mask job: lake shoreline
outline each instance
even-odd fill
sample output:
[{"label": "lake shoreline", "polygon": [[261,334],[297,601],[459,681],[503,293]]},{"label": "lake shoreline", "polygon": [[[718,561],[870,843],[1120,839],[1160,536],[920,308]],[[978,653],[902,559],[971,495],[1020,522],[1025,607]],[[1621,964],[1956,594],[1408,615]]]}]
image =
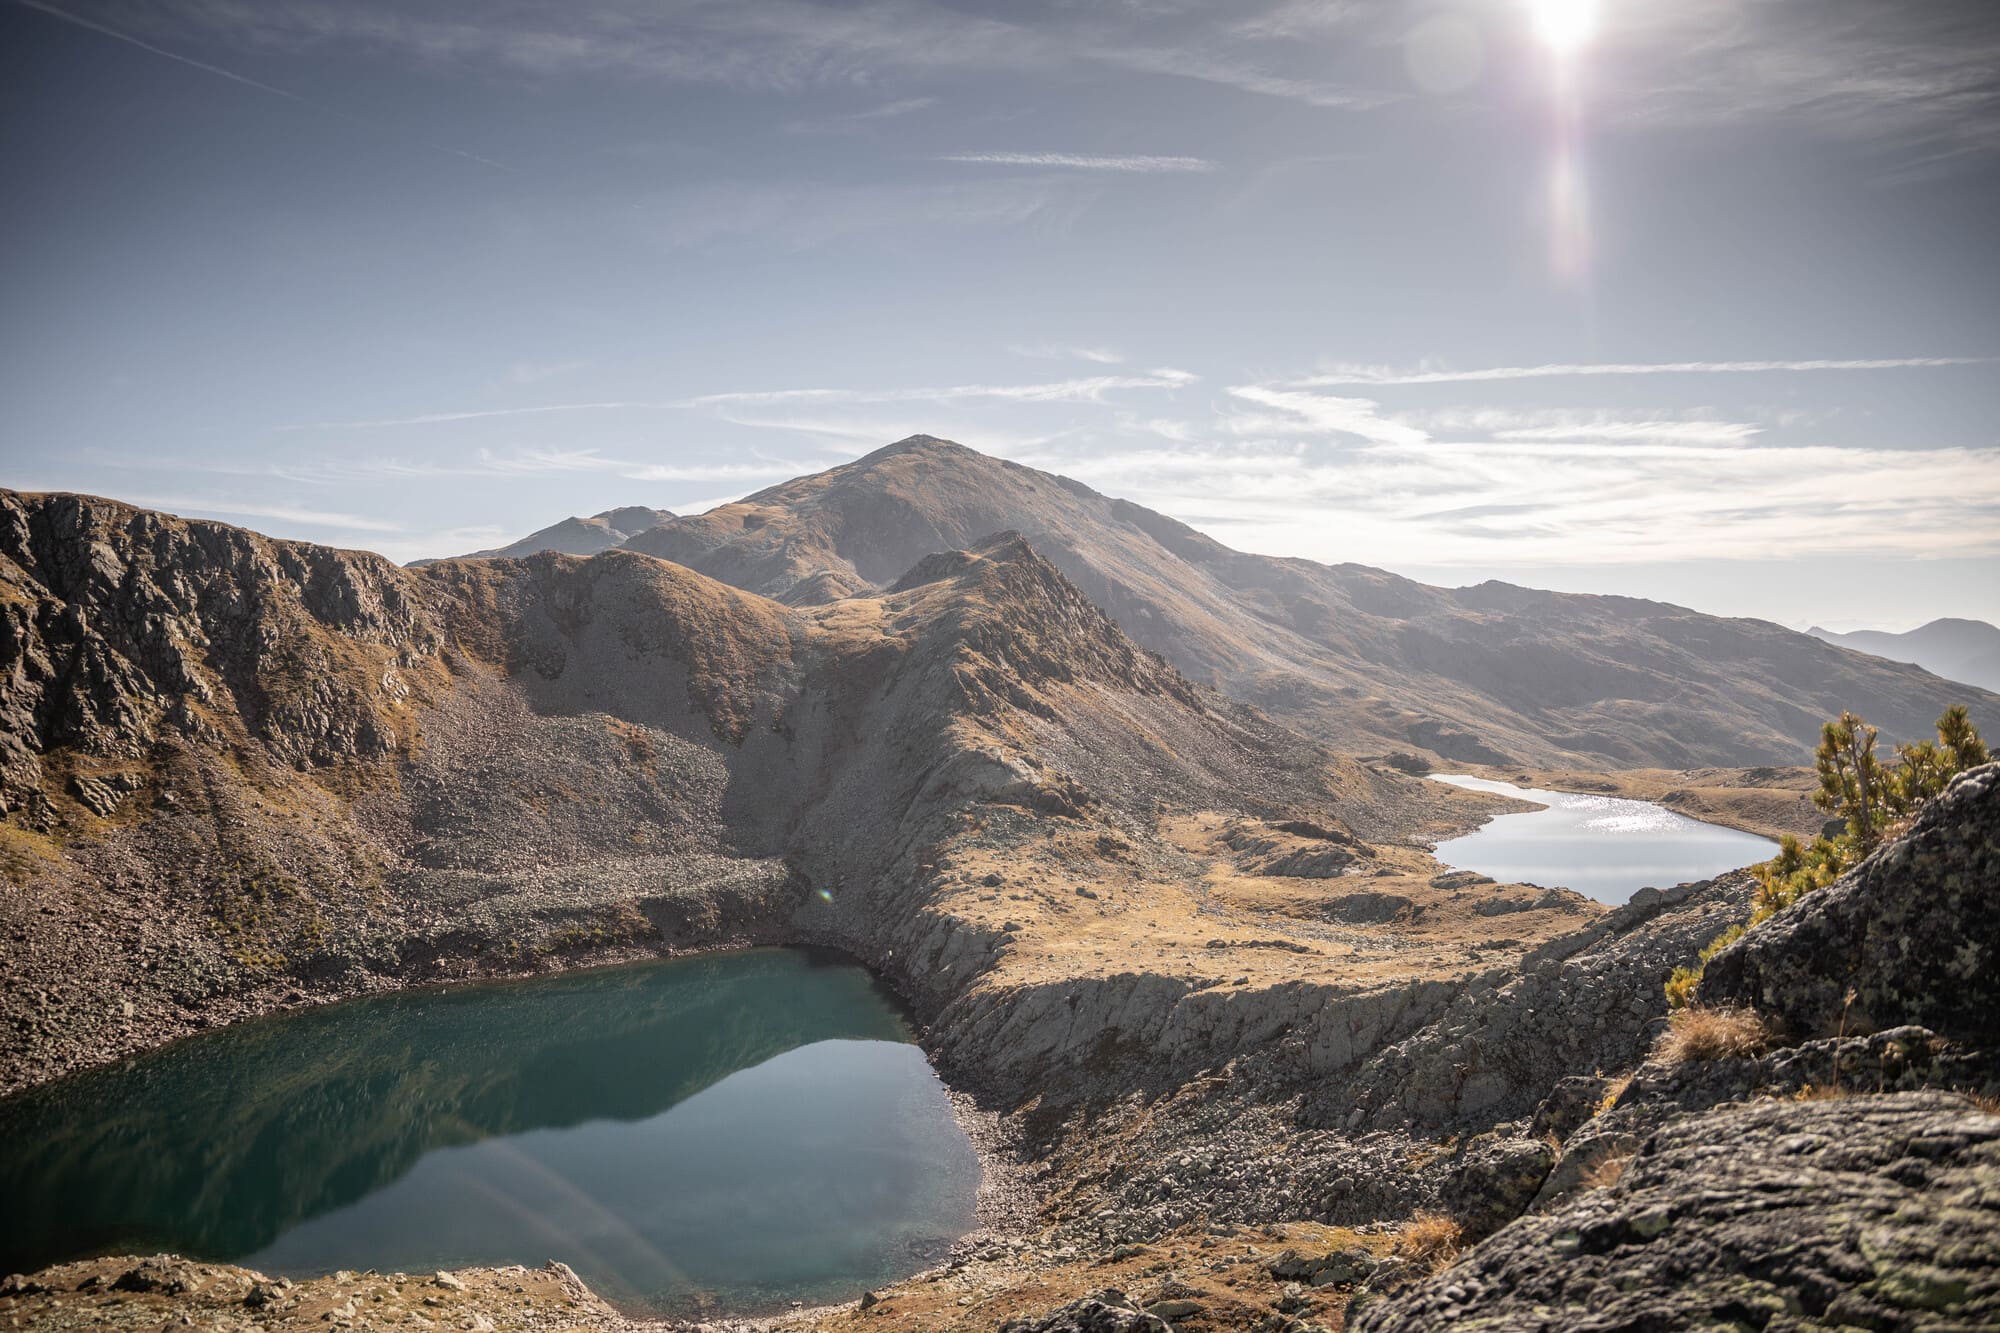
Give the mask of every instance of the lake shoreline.
[{"label": "lake shoreline", "polygon": [[1533,808],[1499,815],[1476,831],[1438,844],[1433,854],[1455,869],[1505,883],[1573,890],[1611,907],[1623,906],[1642,890],[1705,881],[1767,860],[1778,852],[1778,844],[1760,835],[1694,818],[1662,805],[1601,791],[1575,792],[1520,785],[1505,779],[1477,775],[1432,773],[1429,779],[1461,789],[1479,791]]},{"label": "lake shoreline", "polygon": [[[842,965],[864,972],[922,1057],[978,1170],[969,1228],[944,1244],[932,1265],[891,1279],[899,1285],[948,1268],[975,1251],[1019,1242],[1034,1224],[1041,1202],[1028,1169],[1030,1156],[1016,1119],[954,1082],[935,1061],[919,1010],[895,979],[839,945],[815,941],[796,941],[784,944],[749,943],[655,954],[619,948],[606,956],[569,958],[559,965],[523,973],[415,979],[406,984],[371,987],[356,995],[315,997],[312,1002],[283,1004],[210,1029],[188,1032],[119,1058],[146,1058],[187,1043],[189,1037],[240,1033],[277,1020],[326,1012],[356,999],[420,999],[426,994],[459,997],[469,990],[507,991],[517,983],[584,977],[675,962],[693,963],[771,950],[807,955],[814,965]],[[701,1312],[708,1326],[754,1328],[771,1319],[797,1317],[797,1301],[756,1300],[740,1304],[720,1303]],[[680,1328],[682,1316],[645,1308],[632,1308],[564,1270],[568,1281],[635,1328]],[[113,1252],[58,1260],[37,1267],[43,1272],[141,1265],[139,1256]],[[239,1272],[264,1275],[254,1253],[237,1260],[172,1256],[170,1261],[212,1273]],[[116,1058],[45,1081],[0,1100],[1,1109],[36,1091],[54,1088],[116,1065]],[[340,1274],[280,1262],[276,1267],[293,1276],[282,1281],[298,1287],[333,1282]],[[469,1278],[524,1271],[517,1265],[496,1264],[452,1270]],[[823,1309],[851,1307],[864,1293],[858,1284],[851,1297]],[[498,1130],[475,1141],[505,1136],[512,1131]],[[8,1279],[17,1289],[26,1279]]]}]

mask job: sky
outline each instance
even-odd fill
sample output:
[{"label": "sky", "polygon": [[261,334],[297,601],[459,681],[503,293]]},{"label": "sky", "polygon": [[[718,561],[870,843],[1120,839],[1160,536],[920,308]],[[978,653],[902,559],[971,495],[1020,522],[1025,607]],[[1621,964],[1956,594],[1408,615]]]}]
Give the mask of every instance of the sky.
[{"label": "sky", "polygon": [[694,512],[921,431],[1056,472],[1169,513],[1245,550],[1369,564],[1454,586],[1488,579],[1643,596],[1800,626],[1908,628],[1938,615],[2000,617],[2000,7],[1984,0],[967,0],[0,0],[0,485],[88,492],[406,560],[498,545],[561,518],[630,504]]}]

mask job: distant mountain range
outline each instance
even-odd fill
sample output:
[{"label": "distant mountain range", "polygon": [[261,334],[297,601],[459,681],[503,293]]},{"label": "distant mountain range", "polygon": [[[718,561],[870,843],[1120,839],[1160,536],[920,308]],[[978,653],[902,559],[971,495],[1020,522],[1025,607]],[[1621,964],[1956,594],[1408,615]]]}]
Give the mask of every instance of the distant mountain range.
[{"label": "distant mountain range", "polygon": [[[518,558],[544,551],[586,556],[618,547],[634,536],[675,518],[672,511],[633,506],[611,509],[589,517],[566,518],[505,546],[474,552],[463,558]],[[416,567],[432,564],[435,559],[411,562]]]},{"label": "distant mountain range", "polygon": [[2000,720],[2000,697],[1758,620],[1722,618],[1643,599],[1541,592],[1494,581],[1458,590],[1429,586],[1369,566],[1274,558],[1236,551],[1171,518],[1062,477],[997,459],[932,436],[915,436],[832,470],[786,482],[698,516],[670,518],[623,539],[621,549],[659,556],[797,608],[883,589],[930,553],[968,548],[999,532],[1018,532],[1136,640],[1190,676],[1261,708],[1324,744],[1352,754],[1415,749],[1439,761],[1681,767],[1802,762],[1823,718],[1851,707],[1898,740],[1924,735],[1945,705],[1966,702],[1977,718]]},{"label": "distant mountain range", "polygon": [[1939,676],[1993,690],[2000,690],[2000,628],[1982,621],[1954,618],[1940,618],[1908,632],[1860,631],[1842,634],[1815,627],[1806,632],[1823,641],[1893,661],[1914,663]]}]

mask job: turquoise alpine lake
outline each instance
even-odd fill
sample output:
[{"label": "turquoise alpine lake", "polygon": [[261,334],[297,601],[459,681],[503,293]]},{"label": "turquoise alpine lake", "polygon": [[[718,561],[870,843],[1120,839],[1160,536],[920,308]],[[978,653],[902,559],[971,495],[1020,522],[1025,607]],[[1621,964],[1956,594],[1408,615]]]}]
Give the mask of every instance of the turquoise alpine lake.
[{"label": "turquoise alpine lake", "polygon": [[403,991],[245,1023],[58,1081],[0,1103],[0,1273],[101,1254],[170,1251],[296,1277],[345,1270],[414,1271],[561,1260],[621,1309],[646,1314],[755,1311],[853,1296],[936,1263],[973,1226],[981,1164],[893,998],[859,965],[814,951],[769,949],[507,982]]},{"label": "turquoise alpine lake", "polygon": [[1538,803],[1544,809],[1499,815],[1474,832],[1439,844],[1434,856],[1445,865],[1482,874],[1502,882],[1568,888],[1604,903],[1623,904],[1641,887],[1663,887],[1707,878],[1772,858],[1778,844],[1753,834],[1694,820],[1651,803],[1621,798],[1520,787],[1508,783],[1464,775],[1436,775],[1439,781]]}]

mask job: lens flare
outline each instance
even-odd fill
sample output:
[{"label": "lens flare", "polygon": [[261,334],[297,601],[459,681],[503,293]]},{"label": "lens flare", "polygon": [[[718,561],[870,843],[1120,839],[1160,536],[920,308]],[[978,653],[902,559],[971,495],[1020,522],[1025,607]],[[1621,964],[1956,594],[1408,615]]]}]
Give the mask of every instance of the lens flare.
[{"label": "lens flare", "polygon": [[1567,56],[1587,45],[1597,30],[1598,7],[1597,0],[1529,0],[1535,29],[1543,43],[1557,56]]}]

